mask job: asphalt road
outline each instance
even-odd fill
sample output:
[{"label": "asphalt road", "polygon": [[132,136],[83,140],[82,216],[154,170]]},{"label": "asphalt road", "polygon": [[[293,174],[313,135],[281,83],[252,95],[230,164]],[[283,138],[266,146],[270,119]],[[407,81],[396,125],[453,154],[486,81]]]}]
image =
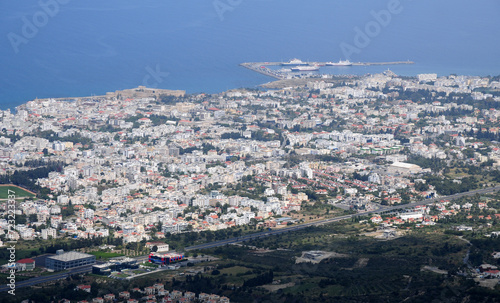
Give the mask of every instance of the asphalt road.
[{"label": "asphalt road", "polygon": [[[16,282],[16,289],[25,287],[32,286],[43,283],[55,281],[60,279],[64,279],[71,275],[78,274],[90,273],[92,270],[92,265],[87,265],[79,267],[70,269],[69,272],[63,272],[55,273],[51,275],[43,276],[32,278],[28,280],[20,281]],[[148,256],[141,256],[135,258],[140,263],[145,262],[148,258]],[[0,292],[7,291],[11,289],[6,285],[2,285],[0,288]]]},{"label": "asphalt road", "polygon": [[[37,285],[42,283],[49,282],[61,279],[64,279],[69,276],[74,274],[89,273],[92,269],[92,265],[87,265],[80,267],[71,269],[67,272],[56,273],[52,275],[35,277],[28,280],[20,281],[15,283],[16,292],[18,291],[17,289],[19,288]],[[0,288],[0,292],[6,291],[11,289],[6,285],[2,285]]]},{"label": "asphalt road", "polygon": [[[336,222],[355,217],[368,215],[369,214],[408,208],[411,208],[418,205],[424,205],[433,203],[442,200],[450,200],[460,198],[466,196],[472,196],[476,194],[482,194],[489,193],[500,190],[500,186],[496,186],[457,194],[453,195],[430,199],[414,203],[395,206],[383,207],[376,210],[326,219],[283,228],[276,230],[269,230],[257,233],[234,238],[196,245],[185,248],[186,251],[196,250],[223,246],[228,244],[237,243],[284,233],[302,229],[312,226],[316,226]],[[71,269],[69,272],[57,273],[47,276],[43,276],[32,278],[28,280],[16,282],[16,289],[29,286],[32,286],[43,283],[63,279],[71,275],[76,274],[89,273],[92,269],[92,265],[80,267]],[[145,262],[148,258],[148,256],[135,257],[140,262]],[[0,292],[9,290],[8,285],[2,285],[0,288]]]},{"label": "asphalt road", "polygon": [[218,247],[233,243],[237,243],[268,236],[275,235],[302,229],[312,226],[316,226],[336,222],[355,217],[368,215],[370,214],[409,208],[419,205],[427,205],[442,200],[451,200],[467,196],[472,196],[476,194],[482,194],[494,192],[500,190],[500,186],[490,187],[472,191],[452,195],[429,199],[418,202],[407,204],[394,206],[382,207],[376,210],[359,213],[326,219],[288,227],[281,228],[277,230],[269,230],[257,233],[229,239],[196,245],[185,248],[186,251],[195,250]]}]

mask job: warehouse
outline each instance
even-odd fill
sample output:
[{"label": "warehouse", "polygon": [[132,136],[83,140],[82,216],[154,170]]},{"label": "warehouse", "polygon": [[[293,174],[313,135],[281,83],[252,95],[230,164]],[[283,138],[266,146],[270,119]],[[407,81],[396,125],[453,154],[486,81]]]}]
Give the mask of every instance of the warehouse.
[{"label": "warehouse", "polygon": [[401,162],[395,162],[388,167],[388,173],[393,174],[399,174],[404,175],[415,174],[421,172],[422,172],[422,168],[420,166],[413,164]]},{"label": "warehouse", "polygon": [[102,275],[109,275],[113,271],[120,271],[124,269],[135,269],[139,268],[138,261],[135,259],[125,257],[112,258],[110,261],[104,264],[97,264],[92,266],[92,273]]},{"label": "warehouse", "polygon": [[74,251],[68,252],[58,251],[56,256],[48,257],[46,260],[46,267],[55,271],[58,271],[67,269],[86,265],[95,264],[96,262],[96,256],[87,254]]},{"label": "warehouse", "polygon": [[167,254],[159,253],[154,253],[154,252],[149,255],[149,262],[152,263],[162,265],[167,265],[172,263],[179,262],[184,260],[184,255],[180,254],[172,253]]}]

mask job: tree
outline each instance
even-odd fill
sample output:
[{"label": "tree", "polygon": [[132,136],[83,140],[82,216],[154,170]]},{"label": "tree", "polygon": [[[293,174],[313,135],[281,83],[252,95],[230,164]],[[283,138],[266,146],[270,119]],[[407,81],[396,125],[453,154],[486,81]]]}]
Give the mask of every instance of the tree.
[{"label": "tree", "polygon": [[36,222],[38,221],[37,216],[36,214],[30,214],[29,217],[29,221],[32,222]]},{"label": "tree", "polygon": [[22,224],[26,224],[27,221],[26,216],[27,215],[16,215],[15,220],[17,225]]}]

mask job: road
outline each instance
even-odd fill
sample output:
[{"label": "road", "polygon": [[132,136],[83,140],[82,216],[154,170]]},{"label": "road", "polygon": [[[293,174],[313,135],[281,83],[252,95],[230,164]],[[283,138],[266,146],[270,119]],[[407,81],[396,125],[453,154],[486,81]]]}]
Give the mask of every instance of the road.
[{"label": "road", "polygon": [[[16,289],[25,287],[32,286],[43,283],[50,282],[66,278],[71,275],[89,273],[92,271],[92,265],[80,266],[82,267],[73,268],[68,271],[63,272],[55,273],[51,275],[43,276],[32,278],[28,280],[20,281],[16,282]],[[140,263],[145,262],[148,258],[148,256],[141,256],[134,258]],[[10,288],[6,285],[2,285],[0,288],[0,292],[8,291]]]},{"label": "road", "polygon": [[[408,208],[412,208],[418,205],[424,205],[433,203],[440,200],[450,200],[460,198],[466,196],[472,196],[476,194],[482,194],[489,193],[500,190],[500,186],[496,186],[457,194],[453,195],[430,199],[414,203],[395,206],[383,207],[376,210],[326,219],[283,228],[276,230],[269,230],[257,233],[229,239],[208,243],[206,243],[185,248],[186,251],[196,250],[223,246],[228,244],[237,243],[284,233],[303,229],[312,226],[316,226],[340,221],[360,216],[364,216],[369,214]],[[62,279],[74,274],[90,273],[92,269],[91,265],[70,269],[69,272],[56,273],[52,275],[36,277],[28,280],[16,282],[16,289]],[[145,262],[148,258],[148,256],[135,257],[140,263]],[[0,288],[0,292],[9,290],[8,285],[2,285]]]},{"label": "road", "polygon": [[[16,290],[19,288],[31,286],[47,282],[51,282],[56,280],[63,279],[71,275],[91,272],[92,268],[92,264],[80,267],[71,269],[67,272],[61,272],[46,276],[41,276],[29,279],[30,280],[19,281],[15,283]],[[7,285],[2,285],[0,288],[0,292],[6,291],[10,289]]]},{"label": "road", "polygon": [[317,226],[349,219],[355,217],[368,215],[370,214],[409,208],[419,205],[427,205],[442,200],[452,200],[467,196],[472,196],[478,194],[482,194],[494,192],[500,190],[500,186],[490,187],[472,191],[452,195],[429,199],[418,202],[407,204],[394,206],[382,207],[376,210],[353,214],[306,223],[305,224],[295,225],[275,230],[270,230],[244,236],[202,244],[191,246],[184,249],[187,251],[196,250],[223,246],[229,244],[238,243],[255,239],[284,233],[302,229],[312,226]]}]

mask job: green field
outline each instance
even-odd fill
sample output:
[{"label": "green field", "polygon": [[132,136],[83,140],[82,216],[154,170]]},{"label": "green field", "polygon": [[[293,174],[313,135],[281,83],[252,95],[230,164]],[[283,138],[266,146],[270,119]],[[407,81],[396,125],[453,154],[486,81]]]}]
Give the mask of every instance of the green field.
[{"label": "green field", "polygon": [[0,186],[0,199],[8,199],[8,194],[13,195],[17,198],[15,199],[30,197],[34,197],[34,195],[23,189],[15,186]]},{"label": "green field", "polygon": [[223,275],[225,273],[229,275],[239,275],[237,274],[243,275],[247,272],[253,270],[250,268],[239,266],[233,266],[235,267],[225,268],[220,270],[220,271]]},{"label": "green field", "polygon": [[106,259],[123,256],[123,254],[107,252],[97,251],[95,252],[90,252],[89,254],[96,256],[97,259],[99,260]]}]

